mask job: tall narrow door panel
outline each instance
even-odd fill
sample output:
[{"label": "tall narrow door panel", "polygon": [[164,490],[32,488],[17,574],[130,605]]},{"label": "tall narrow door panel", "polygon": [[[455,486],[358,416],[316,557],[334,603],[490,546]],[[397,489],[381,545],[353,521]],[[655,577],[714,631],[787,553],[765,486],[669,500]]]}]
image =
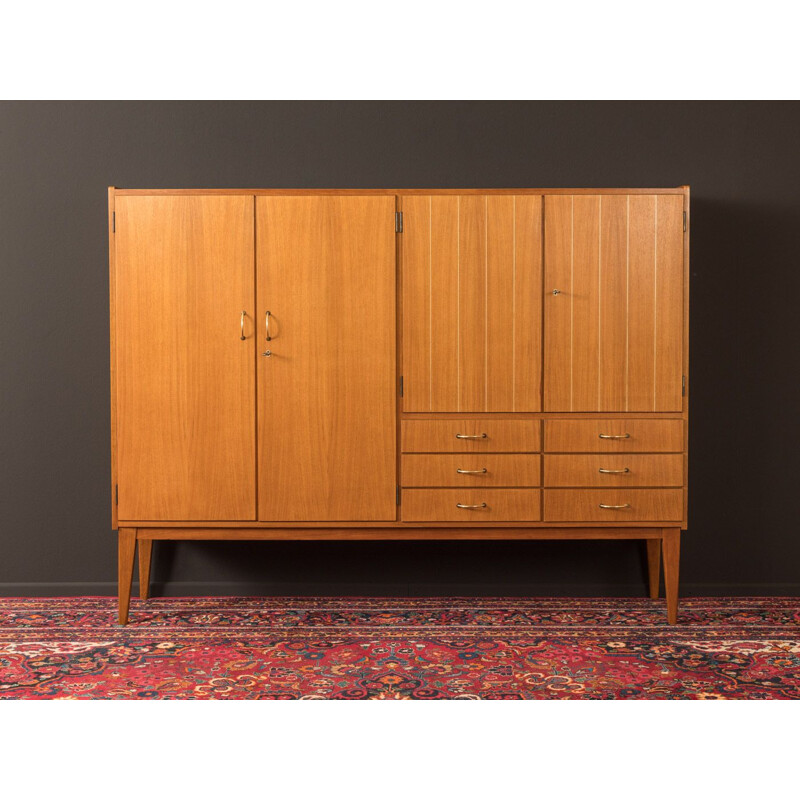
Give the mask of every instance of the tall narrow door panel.
[{"label": "tall narrow door panel", "polygon": [[540,410],[541,365],[541,196],[482,195],[404,196],[402,288],[404,412],[519,412]]},{"label": "tall narrow door panel", "polygon": [[395,345],[395,197],[387,196],[261,196],[257,198],[258,386],[258,519],[265,521],[388,521],[396,518]]},{"label": "tall narrow door panel", "polygon": [[255,520],[254,240],[254,200],[252,196],[163,196],[120,196],[116,198],[115,266],[118,507],[120,520]]},{"label": "tall narrow door panel", "polygon": [[636,412],[680,411],[682,407],[683,313],[683,195],[554,195],[545,197],[545,248],[544,411],[583,411]]}]

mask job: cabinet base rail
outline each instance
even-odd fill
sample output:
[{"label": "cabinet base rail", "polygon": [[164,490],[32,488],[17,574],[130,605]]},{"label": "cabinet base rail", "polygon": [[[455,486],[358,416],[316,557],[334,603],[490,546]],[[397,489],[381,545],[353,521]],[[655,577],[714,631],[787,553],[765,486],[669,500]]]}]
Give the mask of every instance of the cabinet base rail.
[{"label": "cabinet base rail", "polygon": [[479,540],[630,539],[646,541],[650,598],[657,599],[659,594],[662,553],[668,623],[677,624],[680,539],[681,529],[677,527],[653,528],[495,528],[491,529],[469,528],[261,528],[145,528],[121,527],[118,532],[119,547],[118,574],[119,624],[126,625],[128,620],[135,556],[138,542],[140,598],[145,601],[149,596],[150,568],[154,540],[365,540],[369,539],[404,540]]}]

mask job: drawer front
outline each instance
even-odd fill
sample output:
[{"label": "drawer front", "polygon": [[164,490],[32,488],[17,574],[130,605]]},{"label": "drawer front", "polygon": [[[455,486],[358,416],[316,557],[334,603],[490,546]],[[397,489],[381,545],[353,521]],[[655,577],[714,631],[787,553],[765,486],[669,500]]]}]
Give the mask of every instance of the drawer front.
[{"label": "drawer front", "polygon": [[403,420],[401,424],[401,448],[403,452],[429,453],[446,452],[535,452],[541,450],[540,420],[497,420],[473,419],[449,420]]},{"label": "drawer front", "polygon": [[[681,521],[683,514],[683,489],[609,489],[545,489],[544,494],[544,520],[548,522],[592,522]],[[625,506],[622,508],[604,508],[600,506]]]},{"label": "drawer front", "polygon": [[679,487],[683,485],[683,454],[637,454],[627,455],[606,454],[555,455],[549,454],[544,457],[544,485],[550,487]]},{"label": "drawer front", "polygon": [[541,485],[541,455],[519,454],[408,454],[402,456],[401,465],[402,486],[407,487],[537,487]]},{"label": "drawer front", "polygon": [[684,450],[683,420],[623,419],[599,420],[545,420],[545,451],[550,452],[600,452],[680,452]]},{"label": "drawer front", "polygon": [[[538,489],[403,489],[401,497],[401,515],[403,521],[457,522],[537,521],[541,520],[541,493]],[[458,506],[475,506],[475,508],[463,508]]]}]

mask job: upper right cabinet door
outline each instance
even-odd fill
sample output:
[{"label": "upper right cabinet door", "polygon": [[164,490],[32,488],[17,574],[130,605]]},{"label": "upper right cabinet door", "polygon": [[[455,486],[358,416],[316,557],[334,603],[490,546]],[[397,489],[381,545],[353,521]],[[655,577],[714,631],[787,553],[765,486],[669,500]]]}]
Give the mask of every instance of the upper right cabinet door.
[{"label": "upper right cabinet door", "polygon": [[683,194],[618,195],[549,195],[545,197],[544,410],[558,412],[653,412],[682,410],[682,378],[684,317]]},{"label": "upper right cabinet door", "polygon": [[541,323],[542,197],[538,195],[471,195],[403,196],[402,283],[403,412],[528,412],[541,410]]}]

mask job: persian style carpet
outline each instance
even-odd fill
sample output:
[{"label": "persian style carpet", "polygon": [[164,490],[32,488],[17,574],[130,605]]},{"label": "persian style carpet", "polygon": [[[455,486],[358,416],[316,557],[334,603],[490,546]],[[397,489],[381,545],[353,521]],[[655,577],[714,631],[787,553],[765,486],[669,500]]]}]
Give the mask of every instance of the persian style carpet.
[{"label": "persian style carpet", "polygon": [[693,699],[800,699],[800,599],[776,598],[684,599],[677,626],[667,626],[663,601],[631,599],[343,598],[164,598],[132,603],[130,624],[117,626],[115,599],[86,597],[49,599],[0,599],[0,698],[107,699]]}]

